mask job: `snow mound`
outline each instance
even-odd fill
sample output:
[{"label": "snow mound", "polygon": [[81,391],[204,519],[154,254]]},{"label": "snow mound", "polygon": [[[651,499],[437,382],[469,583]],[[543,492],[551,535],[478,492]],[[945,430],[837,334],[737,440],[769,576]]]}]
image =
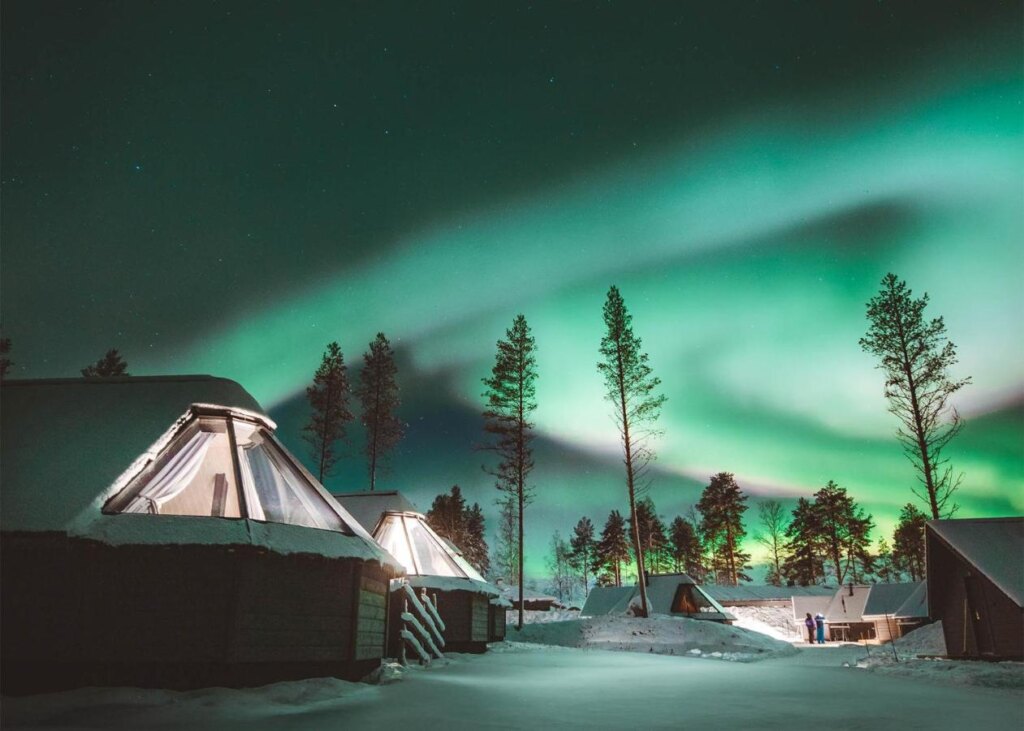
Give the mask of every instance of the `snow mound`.
[{"label": "snow mound", "polygon": [[[524,610],[524,624],[528,624],[558,622],[576,619],[580,617],[580,611],[573,609],[552,609],[547,611],[533,610]],[[506,623],[513,625],[518,622],[518,610],[511,609],[506,612]]]},{"label": "snow mound", "polygon": [[316,678],[307,680],[283,682],[257,688],[233,689],[217,687],[188,691],[128,688],[85,688],[64,692],[21,697],[5,697],[0,708],[0,727],[12,725],[93,728],[99,727],[142,728],[153,727],[207,729],[219,728],[217,719],[244,720],[295,714],[317,709],[329,709],[359,693],[373,692],[372,686],[329,678]]},{"label": "snow mound", "polygon": [[748,662],[794,654],[798,651],[789,643],[738,627],[707,621],[656,615],[649,618],[604,616],[555,622],[528,624],[520,632],[510,628],[507,635],[509,641],[578,648],[703,657],[741,662]]},{"label": "snow mound", "polygon": [[939,659],[904,658],[901,662],[896,662],[891,653],[873,655],[857,662],[858,668],[887,675],[905,677],[941,684],[1019,690],[1024,689],[1024,662],[1014,662],[959,661]]},{"label": "snow mound", "polygon": [[916,629],[896,641],[895,646],[899,662],[888,646],[879,648],[869,657],[860,659],[856,664],[857,668],[892,676],[908,677],[947,685],[970,686],[1007,689],[1024,689],[1024,662],[1008,662],[962,661],[926,657],[945,655],[946,649],[941,620]]},{"label": "snow mound", "polygon": [[901,638],[897,639],[895,644],[898,653],[909,655],[931,655],[940,656],[946,654],[945,640],[941,620],[933,623],[920,627],[908,633]]},{"label": "snow mound", "polygon": [[728,606],[724,609],[737,618],[733,626],[764,634],[779,640],[789,642],[799,642],[805,639],[802,625],[798,626],[793,618],[792,610],[788,607]]}]

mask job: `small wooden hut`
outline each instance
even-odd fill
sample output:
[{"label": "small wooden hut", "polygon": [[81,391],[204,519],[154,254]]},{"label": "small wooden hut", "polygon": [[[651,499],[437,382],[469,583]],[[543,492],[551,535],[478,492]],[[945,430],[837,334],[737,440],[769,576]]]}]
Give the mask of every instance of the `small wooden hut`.
[{"label": "small wooden hut", "polygon": [[[500,600],[500,590],[488,582],[446,541],[427,524],[424,516],[399,491],[376,492],[337,493],[333,496],[369,531],[377,542],[403,565],[409,585],[417,592],[426,592],[435,603],[443,624],[444,649],[459,652],[484,652],[487,643],[504,637],[505,605]],[[402,601],[393,601],[389,617],[389,654],[397,657],[402,642],[401,625]]]},{"label": "small wooden hut", "polygon": [[874,623],[874,638],[880,642],[891,641],[928,622],[926,606],[922,600],[926,595],[926,583],[920,582],[875,584],[871,586],[862,616],[863,621]]},{"label": "small wooden hut", "polygon": [[203,376],[184,377],[7,381],[2,387],[0,490],[0,629],[3,639],[1,687],[10,694],[88,685],[120,685],[183,688],[213,685],[241,686],[314,676],[360,677],[379,665],[384,649],[388,581],[403,570],[275,439],[274,425],[254,399],[233,381]]},{"label": "small wooden hut", "polygon": [[[648,576],[647,592],[649,612],[731,624],[736,618],[727,611],[686,573],[673,573]],[[590,591],[580,615],[584,617],[630,613],[640,602],[639,590],[637,586],[625,587],[596,587]]]},{"label": "small wooden hut", "polygon": [[994,660],[1022,659],[1024,655],[1024,517],[1007,518],[942,520],[931,521],[926,525],[927,596],[930,618],[942,622],[948,656]]}]

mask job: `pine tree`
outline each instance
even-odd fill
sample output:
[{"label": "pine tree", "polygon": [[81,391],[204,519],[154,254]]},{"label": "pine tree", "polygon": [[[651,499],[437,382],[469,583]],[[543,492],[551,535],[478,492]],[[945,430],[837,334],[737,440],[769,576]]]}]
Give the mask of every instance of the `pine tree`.
[{"label": "pine tree", "polygon": [[925,546],[925,525],[927,521],[927,516],[912,504],[908,502],[901,511],[898,523],[893,535],[893,555],[895,564],[910,576],[911,581],[918,581],[924,579],[926,575]]},{"label": "pine tree", "polygon": [[378,473],[387,455],[403,437],[403,424],[394,414],[400,404],[399,391],[396,379],[397,369],[390,343],[383,333],[377,333],[375,340],[369,344],[369,350],[363,355],[364,363],[356,393],[361,403],[362,411],[361,421],[366,430],[367,441],[365,451],[368,461],[369,490],[374,490]]},{"label": "pine tree", "polygon": [[947,339],[945,326],[941,316],[926,322],[923,312],[929,300],[927,293],[921,299],[914,299],[911,290],[895,274],[889,273],[882,279],[880,292],[867,303],[867,317],[871,323],[866,336],[860,340],[861,348],[879,358],[879,367],[886,374],[885,395],[889,403],[889,410],[900,422],[897,437],[918,474],[925,491],[912,491],[928,505],[932,519],[951,516],[958,508],[952,498],[959,485],[960,477],[954,477],[952,468],[943,453],[944,449],[962,428],[963,423],[956,409],[948,406],[949,398],[970,382],[970,378],[952,380],[946,372],[957,363],[956,346]]},{"label": "pine tree", "polygon": [[674,570],[684,572],[699,583],[703,582],[702,550],[697,530],[693,524],[680,516],[676,516],[671,523],[669,530],[669,538],[670,554],[674,564]]},{"label": "pine tree", "polygon": [[310,422],[305,426],[303,438],[310,446],[312,456],[317,467],[318,479],[322,484],[325,477],[331,473],[338,459],[337,443],[345,438],[348,424],[353,417],[348,407],[350,394],[346,367],[340,345],[336,342],[331,342],[324,353],[321,363],[314,376],[314,384],[305,390],[312,410]]},{"label": "pine tree", "polygon": [[871,516],[865,516],[845,490],[830,480],[827,485],[815,494],[813,508],[815,512],[820,543],[831,564],[838,584],[844,584],[848,573],[853,581],[858,578],[858,568],[870,570],[869,535],[872,525]]},{"label": "pine tree", "polygon": [[565,603],[571,600],[572,596],[573,574],[571,566],[571,547],[566,541],[562,539],[560,533],[556,529],[550,544],[547,564],[551,581],[551,590],[558,598],[560,602]]},{"label": "pine tree", "polygon": [[641,339],[633,334],[631,317],[617,287],[611,286],[602,312],[606,330],[600,345],[602,360],[597,366],[605,381],[606,392],[605,397],[613,406],[613,418],[619,431],[625,469],[638,584],[641,602],[641,617],[649,614],[642,548],[637,518],[637,495],[647,489],[646,476],[649,463],[656,457],[649,443],[650,439],[659,433],[653,428],[667,397],[656,392],[661,380],[654,376],[648,362],[648,355],[641,350]]},{"label": "pine tree", "polygon": [[[653,502],[650,497],[646,497],[637,503],[637,525],[639,529],[639,544],[642,548],[644,565],[650,573],[656,573],[665,568],[668,556],[667,543],[664,524],[658,516]],[[630,539],[635,545],[637,541],[630,527]]]},{"label": "pine tree", "polygon": [[461,546],[465,558],[480,574],[486,576],[490,569],[489,549],[486,540],[486,528],[485,519],[481,507],[478,503],[474,503],[466,512],[465,524],[466,540],[466,546]]},{"label": "pine tree", "polygon": [[761,502],[758,507],[759,519],[759,527],[753,538],[768,551],[769,565],[765,580],[767,584],[781,586],[783,582],[782,566],[786,555],[786,533],[789,523],[781,504],[778,500],[769,499]]},{"label": "pine tree", "polygon": [[488,408],[484,411],[485,431],[494,439],[488,448],[499,455],[499,465],[490,472],[496,477],[496,487],[505,494],[514,498],[518,527],[517,546],[519,551],[517,572],[519,591],[518,629],[523,627],[523,579],[524,511],[530,500],[532,489],[528,482],[529,475],[534,465],[532,453],[533,425],[528,419],[536,407],[536,377],[535,342],[525,318],[522,314],[516,316],[512,328],[506,331],[506,339],[497,341],[496,358],[491,377],[483,379]]},{"label": "pine tree", "polygon": [[862,579],[872,574],[875,568],[874,564],[875,558],[871,551],[871,543],[870,534],[874,527],[872,516],[864,513],[862,509],[856,506],[850,521],[846,546],[845,557],[847,569],[850,581],[854,583],[860,583]]},{"label": "pine tree", "polygon": [[882,583],[895,583],[900,581],[900,572],[895,562],[889,545],[885,538],[881,537],[878,542],[875,560],[875,574]]},{"label": "pine tree", "polygon": [[510,495],[503,500],[499,502],[499,518],[497,535],[491,564],[493,578],[508,581],[517,576],[519,555],[517,501]]},{"label": "pine tree", "polygon": [[596,548],[595,537],[595,530],[592,522],[588,517],[583,517],[577,522],[570,540],[570,565],[580,574],[581,584],[584,590],[585,596],[589,596],[589,582],[595,563],[595,552]]},{"label": "pine tree", "polygon": [[742,550],[742,542],[746,535],[742,517],[747,508],[746,503],[747,497],[743,494],[731,473],[722,472],[713,476],[703,492],[697,507],[703,516],[702,530],[708,543],[712,546],[713,563],[717,584],[736,585],[740,581],[750,581],[750,577],[746,572],[750,567],[750,554]]},{"label": "pine tree", "polygon": [[6,377],[11,367],[14,363],[9,357],[12,347],[12,343],[10,337],[4,337],[0,339],[0,383]]},{"label": "pine tree", "polygon": [[597,544],[596,552],[598,565],[612,578],[614,586],[622,586],[622,564],[630,560],[630,551],[627,536],[625,518],[617,511],[611,511],[602,531],[601,537]]},{"label": "pine tree", "polygon": [[789,585],[809,586],[817,584],[824,576],[824,568],[822,560],[821,531],[818,514],[813,503],[806,498],[800,497],[794,510],[786,534],[789,540],[786,545],[787,555],[782,564],[782,573]]},{"label": "pine tree", "polygon": [[95,363],[81,369],[81,373],[84,377],[93,378],[126,377],[130,375],[127,371],[127,363],[123,358],[117,349],[109,349],[104,356]]},{"label": "pine tree", "polygon": [[428,523],[435,532],[453,543],[464,552],[467,541],[467,510],[465,500],[458,485],[453,485],[449,494],[443,493],[435,497],[430,508],[425,516]]}]

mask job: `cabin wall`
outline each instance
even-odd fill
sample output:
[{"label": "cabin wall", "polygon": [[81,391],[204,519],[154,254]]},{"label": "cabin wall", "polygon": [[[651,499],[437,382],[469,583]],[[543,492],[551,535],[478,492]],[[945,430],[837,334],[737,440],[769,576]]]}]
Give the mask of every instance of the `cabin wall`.
[{"label": "cabin wall", "polygon": [[181,688],[219,685],[238,686],[325,675],[357,679],[374,668],[383,654],[385,586],[389,576],[377,563],[303,555],[281,555],[250,546],[115,546],[53,535],[4,535],[2,541],[0,627],[3,637],[3,687],[8,693],[89,684],[111,684]]},{"label": "cabin wall", "polygon": [[[994,584],[929,530],[927,535],[928,595],[930,619],[942,620],[947,652],[950,657],[975,657],[991,659],[1020,659],[1024,654],[1024,611]],[[968,596],[968,586],[972,586],[972,595]]]},{"label": "cabin wall", "polygon": [[507,619],[506,614],[506,607],[492,604],[489,607],[489,633],[488,642],[500,641],[505,640]]},{"label": "cabin wall", "polygon": [[488,639],[489,620],[488,597],[482,594],[465,591],[437,592],[439,612],[446,626],[444,634],[447,648],[452,651],[481,652],[485,650]]}]

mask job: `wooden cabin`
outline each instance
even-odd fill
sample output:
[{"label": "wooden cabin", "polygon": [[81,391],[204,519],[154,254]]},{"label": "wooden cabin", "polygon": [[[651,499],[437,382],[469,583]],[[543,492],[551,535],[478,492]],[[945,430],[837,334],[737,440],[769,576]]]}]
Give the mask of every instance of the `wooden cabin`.
[{"label": "wooden cabin", "polygon": [[947,653],[951,657],[997,660],[1024,659],[1024,517],[1007,518],[943,520],[930,521],[926,526],[927,598],[930,619],[942,621]]},{"label": "wooden cabin", "polygon": [[[545,612],[554,610],[567,608],[558,598],[529,588],[523,588],[523,611],[541,611]],[[505,584],[500,578],[495,584],[501,591],[503,596],[507,601],[511,610],[518,611],[519,607],[519,586]]]},{"label": "wooden cabin", "polygon": [[[849,584],[837,590],[824,612],[827,630],[827,637],[830,641],[855,642],[872,640],[876,639],[874,622],[865,620],[863,616],[871,589],[871,585],[859,585]],[[796,617],[801,623],[804,617]]]},{"label": "wooden cabin", "polygon": [[871,585],[862,616],[863,621],[874,623],[874,639],[880,642],[887,642],[898,638],[928,622],[926,604],[922,600],[926,595],[926,583],[922,581],[906,583],[887,583]]},{"label": "wooden cabin", "polygon": [[828,601],[835,593],[835,588],[815,585],[809,586],[784,586],[743,584],[734,586],[709,584],[702,586],[703,591],[720,604],[724,606],[790,608],[794,597],[825,597]]},{"label": "wooden cabin", "polygon": [[[686,573],[668,574],[656,574],[648,576],[647,593],[650,613],[721,622],[731,624],[736,618],[728,612]],[[640,603],[639,587],[596,587],[590,591],[581,613],[584,617],[615,614],[630,614]]]},{"label": "wooden cabin", "polygon": [[[443,623],[444,650],[458,652],[484,652],[488,642],[504,639],[505,606],[500,600],[500,590],[486,581],[468,562],[427,524],[424,516],[398,491],[337,494],[333,496],[370,532],[374,539],[404,566],[407,583],[418,593],[425,592],[435,603]],[[401,615],[403,608],[401,600],[392,602],[389,618],[389,655],[398,657],[401,647]]]},{"label": "wooden cabin", "polygon": [[2,385],[0,492],[0,618],[3,693],[21,693],[89,685],[154,686],[168,688],[253,685],[314,676],[361,677],[378,666],[384,653],[388,582],[403,570],[281,445],[274,435],[275,426],[254,399],[236,382],[207,376],[9,381]]}]

